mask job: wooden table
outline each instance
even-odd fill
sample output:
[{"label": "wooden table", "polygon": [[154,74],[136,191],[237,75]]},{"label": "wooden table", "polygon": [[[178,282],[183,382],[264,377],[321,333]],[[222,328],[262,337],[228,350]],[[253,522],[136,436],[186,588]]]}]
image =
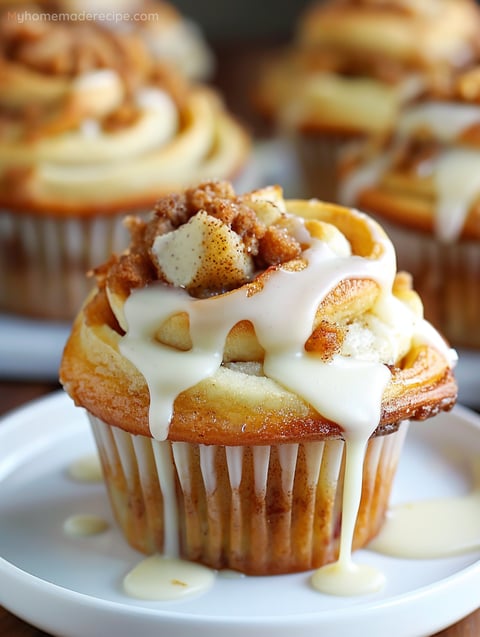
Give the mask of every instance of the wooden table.
[{"label": "wooden table", "polygon": [[[0,416],[8,411],[29,401],[47,394],[58,389],[58,385],[45,383],[27,383],[0,381]],[[0,606],[0,637],[46,637],[45,633],[27,624],[14,616]],[[434,637],[478,637],[480,633],[480,609],[463,620],[439,633]]]}]

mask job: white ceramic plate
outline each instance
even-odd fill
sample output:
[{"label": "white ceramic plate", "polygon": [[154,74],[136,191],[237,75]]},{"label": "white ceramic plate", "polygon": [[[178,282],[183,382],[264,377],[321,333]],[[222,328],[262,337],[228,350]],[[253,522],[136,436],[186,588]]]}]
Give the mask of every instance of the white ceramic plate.
[{"label": "white ceramic plate", "polygon": [[[122,578],[142,557],[127,546],[113,524],[103,485],[74,482],[66,472],[72,461],[95,450],[83,410],[75,408],[66,394],[56,393],[13,412],[0,425],[0,603],[20,617],[46,631],[64,637],[102,637],[106,635],[156,637],[160,634],[170,637],[244,637],[261,633],[262,637],[290,637],[294,631],[303,637],[350,637],[356,633],[373,637],[417,637],[431,634],[467,615],[480,605],[480,553],[439,560],[401,560],[359,550],[355,558],[381,568],[388,578],[385,590],[365,597],[339,598],[321,595],[308,586],[308,573],[273,577],[217,578],[213,588],[203,596],[175,602],[145,602],[129,598],[121,591]],[[464,408],[411,426],[395,484],[393,502],[464,493],[469,486],[468,466],[480,453],[480,418]],[[98,513],[111,521],[111,528],[102,535],[79,539],[66,536],[61,528],[65,519],[74,513]]]}]

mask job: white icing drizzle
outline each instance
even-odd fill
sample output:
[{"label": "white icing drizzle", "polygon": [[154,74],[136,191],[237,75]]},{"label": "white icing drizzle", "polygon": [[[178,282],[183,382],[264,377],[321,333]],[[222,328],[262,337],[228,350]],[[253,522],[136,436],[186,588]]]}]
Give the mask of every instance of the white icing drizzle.
[{"label": "white icing drizzle", "polygon": [[[225,340],[231,328],[241,320],[249,320],[254,324],[257,337],[265,352],[264,371],[266,375],[302,396],[321,413],[347,428],[378,423],[381,396],[390,375],[384,364],[337,357],[330,363],[322,363],[315,355],[305,351],[304,344],[311,333],[317,307],[333,287],[343,279],[357,277],[374,278],[384,290],[391,290],[395,271],[395,254],[389,241],[382,241],[383,255],[377,260],[356,256],[340,257],[325,243],[312,239],[312,247],[303,253],[309,266],[295,273],[280,269],[272,273],[261,292],[248,297],[244,288],[208,299],[194,299],[182,290],[156,285],[133,292],[127,300],[124,307],[128,330],[120,343],[120,350],[141,372],[147,380],[150,391],[150,426],[153,437],[161,440],[167,437],[175,398],[181,392],[213,374],[221,365]],[[193,347],[186,352],[175,350],[156,341],[153,335],[168,317],[181,312],[188,312]],[[304,376],[308,376],[312,381],[306,384]],[[276,312],[265,311],[274,307]],[[291,315],[295,308],[295,321]]]},{"label": "white icing drizzle", "polygon": [[[352,537],[360,499],[364,452],[368,439],[379,423],[383,392],[390,378],[390,372],[384,362],[359,360],[339,355],[327,364],[305,350],[304,345],[312,331],[317,308],[330,290],[344,278],[369,278],[378,282],[382,291],[375,312],[388,324],[395,335],[403,329],[409,331],[414,341],[435,343],[447,356],[448,350],[439,336],[425,321],[416,319],[412,312],[401,309],[401,304],[391,293],[396,267],[393,245],[371,225],[371,229],[382,248],[378,259],[338,255],[328,244],[312,238],[303,254],[307,267],[294,273],[278,267],[264,283],[262,290],[248,297],[243,287],[230,293],[204,299],[193,299],[185,291],[158,284],[133,292],[123,306],[128,328],[120,343],[121,352],[144,374],[150,393],[150,427],[153,438],[159,441],[166,440],[176,395],[216,372],[221,365],[225,340],[231,328],[241,320],[251,320],[258,339],[265,351],[264,374],[302,397],[327,418],[342,425],[345,433],[347,455],[340,554],[339,561],[314,575],[314,585],[330,593],[356,594],[378,589],[383,580],[381,575],[368,567],[355,566],[351,558]],[[156,331],[167,318],[182,311],[189,315],[192,349],[180,352],[155,340]],[[269,446],[253,446],[255,492],[260,496],[266,492],[270,452]],[[292,489],[297,453],[297,445],[289,445],[279,453],[283,484],[288,492]],[[202,475],[207,493],[213,493],[217,485],[212,448],[200,446],[200,456]],[[233,491],[238,490],[241,478],[241,451],[227,450],[228,469]],[[323,447],[319,442],[311,459],[311,481],[318,475]],[[186,460],[177,442],[173,445],[175,462]],[[188,468],[178,470],[182,488],[187,482]],[[172,500],[165,518],[175,508]],[[162,463],[159,459],[156,466],[160,474]],[[305,240],[305,228],[298,229]]]},{"label": "white icing drizzle", "polygon": [[451,148],[442,153],[435,163],[434,174],[437,196],[436,233],[439,239],[447,242],[457,239],[465,225],[465,221],[471,206],[480,193],[480,152],[472,150],[459,148]]},{"label": "white icing drizzle", "polygon": [[435,138],[444,143],[454,143],[461,134],[471,126],[480,123],[480,109],[479,105],[431,101],[417,105],[405,111],[399,121],[398,134],[402,137],[409,135],[416,130],[426,128],[434,134]]},{"label": "white icing drizzle", "polygon": [[90,514],[75,514],[66,519],[63,526],[64,532],[68,535],[76,537],[86,537],[99,534],[105,532],[109,527],[109,523],[104,519],[96,515]]},{"label": "white icing drizzle", "polygon": [[358,565],[350,559],[344,562],[338,561],[323,567],[314,572],[311,579],[312,586],[319,591],[326,594],[341,596],[353,596],[376,592],[384,586],[385,580],[383,574],[376,569],[368,565]]},{"label": "white icing drizzle", "polygon": [[385,523],[378,536],[368,547],[375,551],[396,557],[430,559],[457,555],[463,553],[480,550],[480,489],[462,497],[443,498],[407,503],[393,508],[389,511]]},{"label": "white icing drizzle", "polygon": [[[166,440],[176,396],[205,378],[212,376],[221,365],[225,340],[231,328],[241,320],[249,320],[253,323],[258,340],[265,350],[264,373],[306,400],[329,419],[341,423],[345,430],[375,427],[379,420],[381,397],[389,378],[389,372],[384,363],[354,360],[350,357],[336,356],[332,362],[324,363],[314,354],[305,351],[304,344],[311,333],[317,307],[332,288],[345,278],[369,278],[377,281],[383,292],[376,306],[393,330],[402,329],[417,333],[420,341],[430,342],[433,332],[425,321],[417,321],[411,312],[405,310],[402,317],[396,317],[403,306],[391,293],[396,266],[393,247],[387,239],[376,237],[382,245],[382,254],[377,260],[356,256],[342,257],[331,250],[328,244],[312,239],[310,248],[303,253],[308,265],[302,270],[294,272],[276,269],[265,282],[261,292],[248,296],[244,287],[230,293],[204,299],[194,299],[183,290],[157,284],[133,292],[125,302],[124,309],[128,329],[120,344],[120,350],[139,370],[147,380],[150,392],[150,427],[153,438]],[[192,347],[189,351],[176,350],[155,340],[156,331],[168,317],[185,311],[189,315]],[[445,351],[439,336],[434,345]]]},{"label": "white icing drizzle", "polygon": [[246,575],[245,574],[238,571],[233,570],[229,569],[224,569],[219,571],[218,572],[217,577],[224,579],[242,579],[246,577]]},{"label": "white icing drizzle", "polygon": [[129,596],[141,599],[155,601],[161,601],[180,599],[205,592],[213,585],[215,578],[215,573],[210,569],[199,564],[175,558],[169,558],[158,555],[153,555],[140,562],[126,575],[123,581],[124,590]]},{"label": "white icing drizzle", "polygon": [[346,457],[342,514],[342,525],[338,560],[332,564],[328,564],[316,570],[313,574],[311,580],[313,587],[324,593],[343,596],[358,595],[374,592],[382,588],[385,580],[383,574],[376,569],[367,565],[353,563],[351,550],[357,514],[362,492],[362,480],[358,478],[362,476],[367,440],[363,437],[348,439],[346,443]]},{"label": "white icing drizzle", "polygon": [[377,537],[370,543],[369,548],[380,553],[396,557],[419,559],[433,559],[457,555],[480,550],[480,462],[476,467],[476,477],[473,489],[465,495],[407,502],[393,507],[389,510],[384,524]]},{"label": "white icing drizzle", "polygon": [[433,178],[437,200],[434,219],[436,236],[443,242],[453,242],[460,236],[470,208],[480,193],[480,155],[477,150],[460,147],[458,139],[471,125],[480,124],[480,107],[476,105],[438,102],[430,102],[410,108],[400,119],[395,140],[391,149],[380,156],[360,166],[344,179],[340,187],[340,201],[346,205],[354,205],[362,190],[374,186],[391,167],[398,147],[402,140],[411,135],[417,130],[427,129],[445,146],[429,164],[429,171]]},{"label": "white icing drizzle", "polygon": [[169,444],[165,442],[159,445],[153,444],[154,457],[163,498],[164,513],[163,517],[164,527],[164,544],[163,546],[164,554],[168,556],[177,556],[179,552],[178,519],[178,514],[176,505],[175,484],[175,478],[173,465],[171,461],[171,454]]},{"label": "white icing drizzle", "polygon": [[78,481],[85,482],[101,482],[103,478],[100,460],[97,454],[90,454],[79,458],[70,464],[68,470],[69,476]]}]

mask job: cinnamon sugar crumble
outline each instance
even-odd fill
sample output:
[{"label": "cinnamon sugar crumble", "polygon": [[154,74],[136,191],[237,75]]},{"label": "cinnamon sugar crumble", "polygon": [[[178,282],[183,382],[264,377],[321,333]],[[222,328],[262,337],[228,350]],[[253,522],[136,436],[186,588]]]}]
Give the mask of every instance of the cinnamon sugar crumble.
[{"label": "cinnamon sugar crumble", "polygon": [[[107,285],[112,290],[125,296],[133,289],[143,287],[155,280],[164,280],[156,267],[152,247],[156,237],[172,232],[189,221],[193,216],[202,211],[219,220],[234,231],[241,239],[246,253],[253,259],[255,271],[278,265],[300,257],[302,249],[299,243],[282,228],[265,225],[248,204],[248,197],[236,195],[231,185],[227,182],[208,181],[195,188],[191,188],[180,194],[172,194],[159,199],[148,222],[132,217],[127,218],[126,223],[131,235],[130,249],[123,255],[111,258],[109,262],[95,270],[98,286],[102,289]],[[194,294],[201,297],[204,291],[198,290]]]},{"label": "cinnamon sugar crumble", "polygon": [[[291,271],[296,271],[306,266],[301,256],[301,246],[282,224],[285,215],[278,209],[276,219],[279,225],[264,223],[253,208],[259,206],[258,201],[248,195],[237,196],[229,182],[208,181],[183,192],[162,197],[157,203],[150,219],[145,221],[135,217],[128,217],[125,222],[131,236],[130,248],[120,256],[113,255],[109,261],[94,271],[97,281],[98,293],[84,309],[85,319],[88,324],[106,324],[119,333],[123,332],[110,309],[108,291],[125,299],[133,289],[142,288],[157,281],[172,285],[163,275],[156,260],[153,246],[157,239],[183,231],[197,216],[212,218],[213,228],[226,227],[242,240],[238,243],[254,264],[247,292],[249,296],[260,291],[265,281],[265,276],[257,277],[259,271],[265,272],[267,276],[281,266]],[[345,327],[323,319],[318,323],[305,344],[306,351],[317,353],[326,362],[340,351],[345,335]],[[227,291],[222,280],[219,288],[217,279],[230,274],[222,269],[229,260],[230,254],[222,252],[224,245],[217,244],[213,255],[214,269],[211,260],[206,269],[202,261],[202,285],[185,288],[192,297],[203,298]],[[175,244],[179,253],[172,251],[176,259],[180,254],[179,244]],[[246,282],[239,279],[234,287],[239,287]],[[341,292],[335,288],[331,293],[332,297]],[[180,245],[188,250],[190,243]],[[200,253],[205,245],[201,241],[200,246]]]},{"label": "cinnamon sugar crumble", "polygon": [[259,255],[265,265],[277,265],[300,257],[301,251],[299,243],[294,238],[290,236],[285,228],[280,228],[276,226],[269,226],[261,238],[259,245]]},{"label": "cinnamon sugar crumble", "polygon": [[259,253],[259,241],[266,231],[265,225],[259,222],[255,213],[241,197],[237,197],[231,185],[226,182],[208,182],[195,189],[186,190],[186,202],[189,209],[196,211],[202,209],[212,216],[217,218],[227,225],[242,238],[247,252],[256,257]]}]

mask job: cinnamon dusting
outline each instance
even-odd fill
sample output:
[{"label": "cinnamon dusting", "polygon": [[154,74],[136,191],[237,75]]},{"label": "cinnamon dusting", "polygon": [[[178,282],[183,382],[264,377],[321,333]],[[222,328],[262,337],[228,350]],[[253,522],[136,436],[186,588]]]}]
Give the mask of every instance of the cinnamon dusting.
[{"label": "cinnamon dusting", "polygon": [[[148,223],[133,217],[126,222],[132,238],[130,249],[124,254],[111,260],[107,265],[108,275],[105,274],[105,265],[95,271],[100,288],[106,284],[114,291],[123,295],[128,295],[132,289],[143,287],[154,280],[164,280],[155,265],[152,247],[155,237],[171,232],[188,221],[191,217],[201,210],[231,228],[242,240],[245,252],[252,256],[256,270],[265,269],[273,265],[278,265],[299,257],[301,253],[301,245],[282,228],[267,226],[259,220],[255,212],[248,204],[248,198],[236,195],[231,185],[227,182],[209,181],[201,184],[197,187],[188,189],[183,194],[173,194],[160,198],[154,209],[152,217]],[[199,289],[195,295],[202,296],[204,291]]]}]

